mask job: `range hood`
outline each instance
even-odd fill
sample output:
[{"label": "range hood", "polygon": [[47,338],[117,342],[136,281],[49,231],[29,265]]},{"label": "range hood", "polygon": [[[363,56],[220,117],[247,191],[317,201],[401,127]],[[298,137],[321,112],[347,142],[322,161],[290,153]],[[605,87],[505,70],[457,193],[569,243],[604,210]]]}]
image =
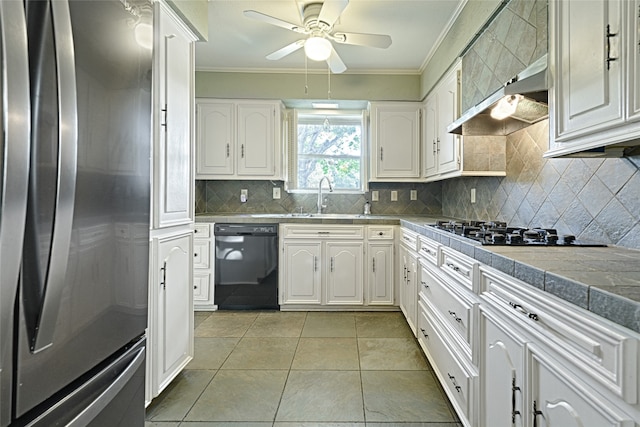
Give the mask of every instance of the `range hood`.
[{"label": "range hood", "polygon": [[[479,136],[500,135],[507,135],[521,129],[538,122],[548,117],[548,88],[547,65],[547,54],[533,63],[515,77],[508,81],[505,85],[478,104],[468,110],[457,120],[447,127],[447,131],[454,134]],[[509,95],[522,95],[515,112],[511,116],[501,120],[493,119],[490,114],[492,109],[497,105],[500,100]]]}]

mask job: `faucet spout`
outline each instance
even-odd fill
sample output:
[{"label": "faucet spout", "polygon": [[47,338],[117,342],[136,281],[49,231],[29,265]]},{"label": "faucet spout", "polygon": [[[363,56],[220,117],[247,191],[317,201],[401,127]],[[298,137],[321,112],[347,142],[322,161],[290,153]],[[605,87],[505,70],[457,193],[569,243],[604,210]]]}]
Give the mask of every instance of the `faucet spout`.
[{"label": "faucet spout", "polygon": [[322,191],[322,185],[325,180],[327,181],[329,189],[329,192],[333,192],[333,187],[329,177],[325,175],[320,180],[318,186],[317,210],[317,213],[320,214],[322,213],[322,209],[327,207],[323,204]]}]

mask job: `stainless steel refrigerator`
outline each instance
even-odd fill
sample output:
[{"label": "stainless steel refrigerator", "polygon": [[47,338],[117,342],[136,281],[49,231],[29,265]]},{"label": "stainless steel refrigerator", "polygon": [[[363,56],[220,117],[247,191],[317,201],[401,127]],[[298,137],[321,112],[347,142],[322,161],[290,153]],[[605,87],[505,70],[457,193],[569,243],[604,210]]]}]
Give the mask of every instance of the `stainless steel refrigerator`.
[{"label": "stainless steel refrigerator", "polygon": [[152,10],[148,0],[1,0],[0,5],[0,43],[2,70],[0,89],[2,126],[0,147],[0,425],[143,426],[144,420],[145,329],[147,324],[147,296],[150,181]]}]

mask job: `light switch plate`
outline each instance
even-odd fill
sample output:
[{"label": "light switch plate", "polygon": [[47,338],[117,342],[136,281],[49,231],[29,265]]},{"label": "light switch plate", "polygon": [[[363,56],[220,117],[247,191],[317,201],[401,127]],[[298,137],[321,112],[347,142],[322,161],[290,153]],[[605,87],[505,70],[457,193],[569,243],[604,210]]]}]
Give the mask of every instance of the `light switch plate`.
[{"label": "light switch plate", "polygon": [[274,187],[273,190],[273,199],[280,199],[281,197],[281,189],[278,187]]},{"label": "light switch plate", "polygon": [[414,201],[417,200],[417,190],[411,190],[410,193],[410,200]]},{"label": "light switch plate", "polygon": [[391,191],[391,201],[397,201],[398,199],[398,192],[394,190],[395,191]]},{"label": "light switch plate", "polygon": [[379,195],[378,191],[375,190],[371,192],[371,200],[374,201],[378,201],[379,199]]}]

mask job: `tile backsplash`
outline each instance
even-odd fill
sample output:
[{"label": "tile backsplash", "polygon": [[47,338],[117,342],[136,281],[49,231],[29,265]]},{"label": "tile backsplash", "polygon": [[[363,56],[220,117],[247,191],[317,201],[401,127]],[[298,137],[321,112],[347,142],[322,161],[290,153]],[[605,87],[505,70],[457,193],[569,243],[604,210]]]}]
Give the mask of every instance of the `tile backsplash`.
[{"label": "tile backsplash", "polygon": [[[506,156],[507,177],[459,178],[443,182],[443,215],[458,218],[467,218],[485,220],[491,219],[505,221],[518,226],[556,228],[561,234],[573,234],[582,239],[640,249],[640,156],[617,159],[576,158],[546,159],[542,157],[548,146],[548,119],[537,124],[507,136]],[[476,188],[476,203],[470,203],[470,190]]]},{"label": "tile backsplash", "polygon": [[[229,213],[288,213],[299,212],[301,208],[304,213],[316,212],[317,193],[288,193],[283,190],[284,185],[282,181],[230,181],[215,180],[211,181],[197,180],[195,188],[196,198],[196,213],[224,214]],[[327,207],[324,211],[330,213],[358,214],[363,212],[363,207],[366,200],[370,200],[372,214],[408,214],[442,216],[442,183],[371,183],[369,192],[362,194],[346,194],[323,192]],[[240,189],[248,189],[248,202],[240,203]],[[272,190],[275,186],[282,189],[280,199],[272,199]],[[378,191],[379,200],[371,202],[371,191]],[[410,190],[417,190],[417,200],[410,200]],[[391,191],[398,191],[398,200],[391,202]]]}]

